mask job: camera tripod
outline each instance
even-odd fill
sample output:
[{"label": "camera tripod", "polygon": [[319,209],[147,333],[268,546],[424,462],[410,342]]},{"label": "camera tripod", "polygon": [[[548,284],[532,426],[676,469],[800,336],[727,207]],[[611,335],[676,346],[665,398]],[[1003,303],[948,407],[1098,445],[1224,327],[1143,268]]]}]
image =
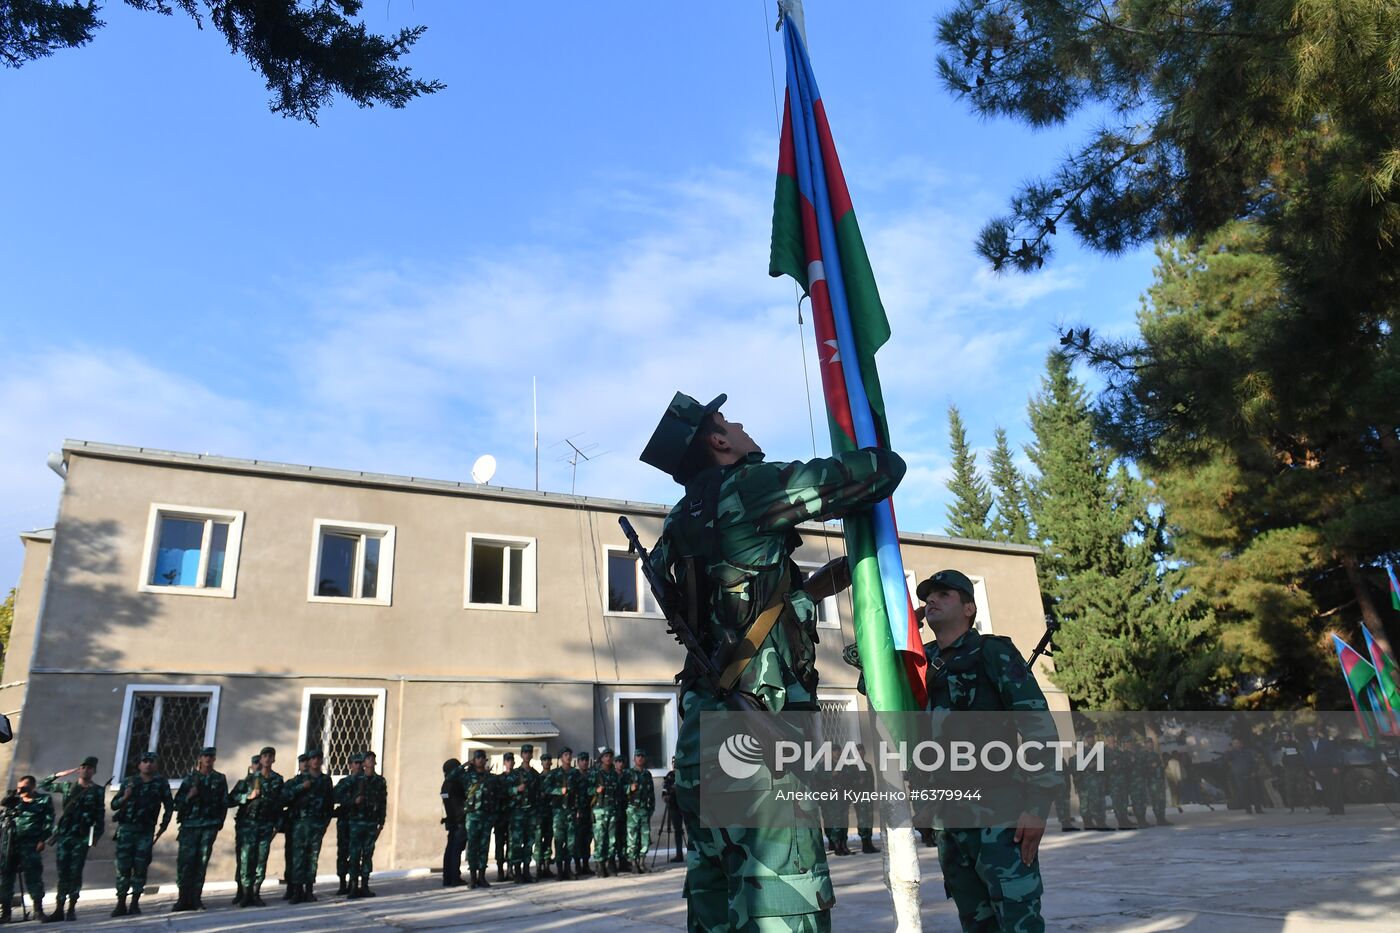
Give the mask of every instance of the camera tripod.
[{"label": "camera tripod", "polygon": [[[6,874],[13,872],[18,884],[18,889],[23,920],[28,922],[30,915],[26,902],[27,889],[22,866],[15,864],[16,855],[15,846],[15,812],[11,806],[3,805],[0,815],[0,833],[3,837],[0,841],[0,871]],[[2,905],[7,914],[11,906],[7,903]]]}]

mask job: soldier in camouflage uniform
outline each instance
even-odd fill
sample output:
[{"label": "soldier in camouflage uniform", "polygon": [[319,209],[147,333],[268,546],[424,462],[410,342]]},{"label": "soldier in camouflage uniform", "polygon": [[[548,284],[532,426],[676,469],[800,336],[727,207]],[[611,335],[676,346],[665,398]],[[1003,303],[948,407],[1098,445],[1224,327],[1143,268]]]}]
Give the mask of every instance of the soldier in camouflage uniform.
[{"label": "soldier in camouflage uniform", "polygon": [[1166,818],[1165,769],[1160,752],[1157,749],[1156,740],[1149,737],[1144,739],[1141,754],[1141,763],[1146,785],[1146,800],[1153,812],[1156,826],[1171,825]]},{"label": "soldier in camouflage uniform", "polygon": [[491,834],[495,817],[495,782],[487,767],[487,756],[483,750],[478,749],[473,754],[469,768],[465,769],[461,778],[464,791],[464,810],[466,817],[467,839],[466,846],[470,888],[490,887],[485,875]]},{"label": "soldier in camouflage uniform", "polygon": [[355,752],[350,755],[348,774],[340,779],[335,786],[337,804],[335,815],[337,832],[336,871],[339,883],[337,894],[344,895],[349,893],[350,844],[349,839],[349,809],[343,805],[343,797],[353,782],[362,774],[364,758],[363,753]]},{"label": "soldier in camouflage uniform", "polygon": [[0,853],[0,923],[9,923],[15,877],[22,872],[39,922],[62,919],[61,909],[56,908],[52,916],[43,912],[44,887],[42,874],[43,866],[42,853],[55,822],[53,802],[49,796],[38,791],[36,780],[33,775],[24,775],[17,784],[17,793],[3,801],[13,822],[7,833],[7,850]]},{"label": "soldier in camouflage uniform", "polygon": [[236,906],[245,907],[266,906],[259,893],[265,877],[267,859],[282,813],[282,791],[284,780],[272,767],[276,759],[275,749],[267,745],[254,759],[256,766],[252,774],[239,783],[230,794],[230,801],[237,805],[242,819],[242,840],[239,844],[239,886],[243,896]]},{"label": "soldier in camouflage uniform", "polygon": [[656,803],[654,781],[651,771],[646,767],[646,753],[638,749],[634,754],[633,766],[623,774],[623,795],[626,801],[627,858],[631,861],[633,873],[645,874],[647,870],[643,862],[651,844],[650,829]]},{"label": "soldier in camouflage uniform", "polygon": [[[293,887],[291,881],[291,876],[293,861],[293,836],[290,819],[290,814],[286,806],[284,796],[277,830],[284,836],[284,873],[283,882],[284,890],[282,896],[282,900],[290,900],[293,893]],[[297,771],[295,777],[299,777],[306,773],[307,767],[306,761],[308,756],[303,752],[297,756]]]},{"label": "soldier in camouflage uniform", "polygon": [[1110,733],[1105,739],[1105,764],[1107,787],[1118,830],[1134,830],[1139,827],[1130,818],[1130,792],[1132,761],[1131,755],[1120,746],[1120,741],[1117,735]]},{"label": "soldier in camouflage uniform", "polygon": [[1149,766],[1142,739],[1134,734],[1129,734],[1124,744],[1124,752],[1129,774],[1129,802],[1138,826],[1146,828],[1150,825],[1147,821],[1149,773]]},{"label": "soldier in camouflage uniform", "polygon": [[225,776],[213,768],[217,750],[211,746],[201,750],[195,769],[183,779],[174,802],[180,825],[178,837],[177,874],[179,894],[171,912],[203,910],[202,892],[208,861],[216,838],[226,819],[229,791]]},{"label": "soldier in camouflage uniform", "polygon": [[237,782],[229,793],[227,804],[230,808],[236,807],[234,818],[235,842],[235,867],[236,893],[231,906],[242,906],[244,898],[243,878],[244,874],[244,857],[246,846],[246,809],[238,799],[240,795],[246,794],[248,780],[257,769],[260,759],[260,755],[253,755],[246,775]]},{"label": "soldier in camouflage uniform", "polygon": [[[858,834],[861,841],[861,851],[866,854],[879,853],[879,849],[873,845],[874,802],[870,797],[858,797],[854,805]],[[855,771],[854,790],[873,793],[875,774],[873,767],[865,772]],[[863,761],[866,757],[865,745],[857,743],[857,751]]]},{"label": "soldier in camouflage uniform", "polygon": [[552,770],[553,757],[547,752],[540,755],[541,767],[537,784],[537,793],[539,821],[535,829],[533,854],[537,868],[536,872],[537,878],[555,878],[554,873],[551,868],[553,848],[553,810],[550,802],[545,795],[545,788]]},{"label": "soldier in camouflage uniform", "polygon": [[[174,814],[174,804],[167,779],[155,771],[156,756],[155,752],[146,752],[138,760],[138,774],[125,778],[110,804],[117,827],[115,834],[115,884],[118,901],[112,913],[114,917],[140,914],[139,901],[144,889],[154,841],[165,832]],[[126,903],[129,891],[131,896],[130,908]],[[159,830],[155,825],[161,816]]]},{"label": "soldier in camouflage uniform", "polygon": [[530,763],[533,753],[533,745],[527,744],[521,747],[521,764],[510,772],[507,780],[503,786],[510,813],[509,857],[515,884],[533,883],[537,881],[529,869],[534,847],[534,831],[538,828],[539,815],[538,796],[539,774]]},{"label": "soldier in camouflage uniform", "polygon": [[[105,805],[103,788],[92,781],[99,760],[89,755],[77,768],[57,773],[43,780],[38,787],[48,794],[60,794],[62,805],[54,834],[57,875],[55,917],[62,914],[67,899],[66,920],[76,920],[76,904],[82,885],[82,876],[89,848],[103,836],[105,829]],[[76,773],[78,781],[62,782],[58,779]]]},{"label": "soldier in camouflage uniform", "polygon": [[378,896],[369,886],[375,846],[387,815],[387,781],[377,771],[377,756],[373,751],[363,753],[363,770],[358,783],[347,795],[350,810],[349,825],[351,890],[349,896],[355,898]]},{"label": "soldier in camouflage uniform", "polygon": [[[1023,809],[1015,826],[947,827],[942,811],[935,816],[936,841],[947,895],[956,902],[963,931],[1008,931],[1036,933],[1045,929],[1040,907],[1043,886],[1038,863],[1038,847],[1044,831],[1045,816],[1064,779],[1052,762],[1040,762],[1042,770],[1016,773],[1015,778]],[[957,570],[942,570],[919,584],[916,595],[924,602],[926,622],[937,637],[930,650],[928,682],[929,709],[936,711],[979,711],[1046,712],[1045,717],[1017,717],[1016,727],[1022,741],[1052,743],[1059,739],[1044,696],[1028,666],[1009,638],[980,634],[973,625],[977,609],[972,582]]]},{"label": "soldier in camouflage uniform", "polygon": [[550,828],[551,847],[543,848],[540,862],[542,875],[547,861],[552,858],[560,880],[574,880],[572,869],[573,853],[573,827],[575,819],[575,806],[571,793],[575,785],[575,773],[572,750],[566,746],[560,753],[558,767],[546,770],[541,779],[542,808],[547,815],[546,820]]},{"label": "soldier in camouflage uniform", "polygon": [[509,782],[515,780],[511,775],[515,768],[515,754],[509,751],[502,754],[502,772],[493,775],[493,795],[496,802],[494,829],[494,852],[497,869],[497,881],[502,882],[514,876],[513,863],[509,862],[510,849],[511,817],[513,798],[508,792]]},{"label": "soldier in camouflage uniform", "polygon": [[832,790],[837,791],[834,797],[821,799],[819,806],[822,826],[827,845],[827,851],[838,856],[850,855],[847,839],[849,832],[849,802],[843,795],[850,777],[846,770],[832,773]]},{"label": "soldier in camouflage uniform", "polygon": [[[890,450],[864,449],[804,463],[766,462],[757,442],[719,413],[723,395],[706,405],[677,392],[640,458],[685,486],[686,494],[667,517],[652,556],[654,569],[675,581],[679,592],[700,594],[701,618],[692,621],[710,650],[735,646],[766,609],[782,607],[781,621],[767,633],[738,677],[737,688],[758,698],[769,711],[816,710],[814,582],[804,583],[791,558],[800,541],[795,528],[803,521],[831,519],[889,497],[905,473],[905,463]],[[700,715],[726,706],[703,681],[687,674],[683,678],[676,792],[693,848],[686,881],[690,929],[829,930],[834,895],[812,806],[794,804],[796,815],[810,825],[796,830],[746,830],[739,842],[727,842],[723,832],[701,826],[698,817],[700,766]]]},{"label": "soldier in camouflage uniform", "polygon": [[[1092,765],[1082,770],[1074,770],[1074,784],[1078,794],[1082,820],[1086,829],[1101,831],[1107,831],[1111,829],[1107,824],[1105,805],[1105,773]],[[1087,729],[1080,733],[1079,740],[1088,753],[1098,741],[1098,734],[1092,729]]]},{"label": "soldier in camouflage uniform", "polygon": [[590,866],[592,839],[592,811],[590,802],[592,773],[589,752],[583,751],[578,754],[574,773],[571,777],[571,788],[569,796],[574,806],[574,830],[573,834],[575,870],[576,877],[587,877],[595,874]]},{"label": "soldier in camouflage uniform", "polygon": [[618,871],[631,871],[632,867],[628,856],[627,837],[627,800],[624,792],[626,767],[622,755],[614,758],[614,770],[617,775],[620,788],[613,820],[614,832],[614,840],[613,851]]},{"label": "soldier in camouflage uniform", "polygon": [[614,849],[616,837],[615,822],[618,801],[621,797],[620,788],[620,777],[614,767],[612,749],[606,747],[600,752],[598,766],[589,775],[588,799],[592,814],[592,823],[594,835],[594,857],[599,861],[599,874],[605,878],[618,873],[617,857]]},{"label": "soldier in camouflage uniform", "polygon": [[330,777],[322,773],[323,754],[319,749],[306,752],[306,772],[283,784],[282,799],[288,810],[288,822],[292,839],[292,862],[289,872],[290,902],[296,903],[317,901],[314,886],[322,841],[335,809],[335,792]]}]

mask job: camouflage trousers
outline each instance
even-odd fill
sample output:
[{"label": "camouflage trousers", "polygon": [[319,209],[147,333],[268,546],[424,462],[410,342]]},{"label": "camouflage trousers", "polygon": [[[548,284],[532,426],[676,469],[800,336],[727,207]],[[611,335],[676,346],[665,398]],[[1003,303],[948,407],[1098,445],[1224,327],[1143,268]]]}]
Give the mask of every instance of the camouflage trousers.
[{"label": "camouflage trousers", "polygon": [[539,824],[539,812],[533,809],[527,810],[517,809],[512,811],[510,823],[510,848],[509,859],[510,863],[528,865],[534,853],[536,835]]},{"label": "camouflage trousers", "polygon": [[1130,808],[1130,800],[1129,779],[1125,776],[1110,774],[1108,782],[1108,791],[1112,801],[1112,808],[1115,818],[1120,825],[1124,825],[1129,822]]},{"label": "camouflage trousers", "polygon": [[870,801],[856,802],[854,806],[859,836],[863,842],[870,842],[873,836],[874,806]]},{"label": "camouflage trousers", "polygon": [[559,807],[551,812],[551,826],[553,849],[553,857],[555,861],[566,861],[576,856],[574,832],[575,826],[575,815],[573,811]]},{"label": "camouflage trousers", "polygon": [[1071,781],[1067,776],[1066,780],[1060,785],[1060,789],[1054,799],[1054,809],[1055,815],[1062,827],[1072,821],[1071,808]]},{"label": "camouflage trousers", "polygon": [[536,863],[542,865],[553,860],[553,837],[554,811],[551,807],[545,806],[539,811],[540,816],[535,835],[534,856]]},{"label": "camouflage trousers", "polygon": [[348,873],[351,879],[358,878],[364,881],[368,880],[372,872],[373,853],[381,827],[376,822],[351,819],[348,825]]},{"label": "camouflage trousers", "polygon": [[348,817],[336,819],[337,832],[336,837],[337,844],[336,855],[336,876],[343,878],[350,874],[350,861],[349,821]]},{"label": "camouflage trousers", "polygon": [[57,837],[55,849],[57,877],[56,894],[60,901],[69,896],[77,896],[81,889],[83,872],[88,853],[88,836],[84,834],[79,836],[63,835]]},{"label": "camouflage trousers", "polygon": [[236,863],[235,868],[235,880],[241,887],[243,883],[246,839],[247,835],[247,823],[243,820],[236,819],[234,823],[234,833],[235,845],[234,850]]},{"label": "camouflage trousers", "polygon": [[819,808],[823,830],[828,843],[834,845],[848,837],[849,831],[849,807],[846,801],[839,799],[834,801],[828,800],[822,801]]},{"label": "camouflage trousers", "polygon": [[1099,827],[1106,825],[1106,808],[1104,794],[1104,781],[1099,773],[1087,770],[1074,775],[1073,780],[1079,799],[1081,816],[1086,826]]},{"label": "camouflage trousers", "polygon": [[220,830],[220,826],[181,824],[178,834],[177,881],[181,889],[188,886],[195,889],[196,895],[204,884],[207,866],[215,840]]},{"label": "camouflage trousers", "polygon": [[246,888],[254,888],[263,883],[265,876],[266,865],[272,842],[276,834],[276,823],[260,821],[248,821],[241,827],[242,839],[238,844],[239,862],[239,872],[238,881]]},{"label": "camouflage trousers", "polygon": [[327,824],[318,818],[302,818],[294,820],[291,824],[291,863],[288,873],[288,883],[293,884],[314,884],[316,878],[320,852]]},{"label": "camouflage trousers", "polygon": [[1145,775],[1135,773],[1128,783],[1130,804],[1139,824],[1144,823],[1148,807],[1148,781]]},{"label": "camouflage trousers", "polygon": [[587,861],[591,856],[591,849],[593,836],[592,829],[592,810],[585,809],[575,812],[573,826],[574,857]]},{"label": "camouflage trousers", "polygon": [[468,813],[466,820],[467,835],[466,854],[469,870],[482,871],[486,870],[490,846],[490,838],[494,820],[491,815],[483,813]]},{"label": "camouflage trousers", "polygon": [[1147,783],[1148,800],[1156,818],[1159,823],[1165,819],[1166,802],[1165,791],[1165,776],[1163,772],[1158,770],[1148,776]]},{"label": "camouflage trousers", "polygon": [[635,861],[644,857],[650,849],[651,841],[650,825],[652,813],[643,807],[628,806],[626,813],[626,842],[625,855],[631,860]]},{"label": "camouflage trousers", "polygon": [[600,861],[614,858],[619,854],[615,851],[616,839],[616,832],[614,824],[616,811],[614,807],[595,807],[592,811],[592,824],[594,840],[594,857]]},{"label": "camouflage trousers", "polygon": [[493,826],[495,837],[494,851],[496,865],[501,866],[506,864],[509,851],[511,818],[509,811],[495,815]]},{"label": "camouflage trousers", "polygon": [[[781,931],[820,933],[831,930],[831,908],[835,902],[815,806],[805,801],[782,802],[782,813],[777,812],[776,793],[772,805],[776,811],[755,814],[771,826],[759,829],[739,827],[713,828],[702,825],[698,815],[701,777],[700,714],[724,709],[723,702],[694,690],[683,697],[683,714],[676,751],[677,773],[675,788],[691,846],[687,853],[686,895],[688,908],[688,927],[690,931],[737,933],[777,933]],[[795,778],[789,775],[773,779],[773,791],[801,789]]]},{"label": "camouflage trousers", "polygon": [[1043,889],[1038,860],[1028,867],[1021,859],[1014,828],[989,827],[980,829],[938,830],[936,835],[939,858],[947,896],[955,901],[964,933],[1040,933],[1046,928],[1039,907]]},{"label": "camouflage trousers", "polygon": [[13,896],[15,877],[22,872],[30,896],[36,905],[43,899],[45,892],[42,875],[43,865],[42,855],[37,848],[42,839],[37,837],[16,836],[13,842],[15,852],[13,859],[0,860],[0,903],[8,907]]},{"label": "camouflage trousers", "polygon": [[152,846],[155,826],[122,823],[118,825],[115,835],[115,879],[116,893],[120,897],[132,892],[140,894],[145,887],[148,869],[152,855]]}]

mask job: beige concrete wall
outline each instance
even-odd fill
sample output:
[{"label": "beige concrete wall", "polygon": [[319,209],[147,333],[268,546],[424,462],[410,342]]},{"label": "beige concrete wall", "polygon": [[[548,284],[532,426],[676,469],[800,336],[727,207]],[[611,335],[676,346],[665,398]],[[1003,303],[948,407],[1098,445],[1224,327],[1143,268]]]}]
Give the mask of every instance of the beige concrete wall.
[{"label": "beige concrete wall", "polygon": [[[30,662],[44,594],[45,577],[48,570],[52,541],[46,534],[22,535],[25,550],[19,583],[16,592],[13,622],[0,679],[0,711],[7,715],[16,736],[21,734],[26,690],[28,685]],[[7,781],[5,787],[14,786],[10,772],[16,746],[14,742],[0,745],[0,776]]]}]

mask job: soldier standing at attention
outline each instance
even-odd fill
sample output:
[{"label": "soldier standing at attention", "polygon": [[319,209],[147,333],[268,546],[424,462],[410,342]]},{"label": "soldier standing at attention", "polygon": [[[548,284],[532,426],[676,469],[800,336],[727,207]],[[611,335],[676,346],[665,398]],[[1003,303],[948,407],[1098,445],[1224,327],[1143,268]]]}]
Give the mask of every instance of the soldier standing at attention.
[{"label": "soldier standing at attention", "polygon": [[244,857],[246,849],[246,806],[241,798],[246,797],[248,781],[256,770],[260,760],[260,755],[253,755],[246,775],[237,782],[229,792],[227,806],[237,807],[234,818],[235,838],[235,878],[237,886],[235,898],[231,902],[231,906],[242,906],[244,898]]},{"label": "soldier standing at attention", "polygon": [[574,804],[570,793],[574,784],[573,754],[571,748],[565,747],[560,754],[559,767],[546,770],[542,777],[541,786],[546,822],[550,827],[550,845],[542,847],[543,854],[540,861],[542,876],[547,861],[552,858],[558,873],[559,880],[575,880],[570,867],[573,859],[572,834],[574,819]]},{"label": "soldier standing at attention", "polygon": [[364,757],[362,753],[356,752],[349,757],[349,772],[334,786],[337,804],[335,814],[337,830],[336,871],[339,882],[337,894],[344,895],[349,893],[348,881],[350,857],[349,826],[349,809],[346,805],[346,796],[362,773]]},{"label": "soldier standing at attention", "polygon": [[[1043,891],[1037,851],[1044,832],[1046,812],[1058,791],[1063,776],[1041,763],[1042,771],[1017,776],[1025,806],[1015,826],[948,828],[940,815],[935,824],[939,860],[948,896],[955,901],[963,931],[1010,931],[1036,933],[1045,930],[1039,902]],[[958,570],[942,570],[919,584],[916,595],[925,603],[925,619],[936,638],[929,660],[928,681],[929,709],[936,711],[981,711],[1044,712],[1043,723],[1035,717],[1017,717],[1016,726],[1024,742],[1052,743],[1059,738],[1044,695],[1019,652],[1009,638],[980,634],[973,625],[977,610],[972,582]]]},{"label": "soldier standing at attention", "polygon": [[510,788],[516,779],[512,774],[515,767],[514,752],[506,751],[502,756],[502,772],[494,776],[494,797],[496,801],[494,830],[495,836],[495,859],[497,867],[497,881],[502,882],[513,876],[513,866],[508,863],[507,858],[510,853],[511,826],[514,795],[510,793]]},{"label": "soldier standing at attention", "polygon": [[631,871],[631,864],[628,857],[627,836],[627,801],[625,792],[626,782],[626,768],[623,756],[618,755],[614,760],[614,769],[618,776],[619,790],[614,818],[614,828],[615,838],[613,850],[616,862],[615,870]]},{"label": "soldier standing at attention", "polygon": [[646,766],[646,753],[639,749],[634,752],[633,767],[625,772],[623,778],[624,796],[626,800],[626,812],[627,856],[636,875],[646,873],[644,859],[650,848],[650,826],[655,807],[655,792],[653,775]]},{"label": "soldier standing at attention", "polygon": [[537,868],[536,873],[538,879],[556,877],[551,869],[553,841],[553,810],[551,802],[545,795],[545,787],[552,772],[552,757],[547,751],[540,755],[541,769],[537,783],[537,811],[540,817],[535,829],[534,857]]},{"label": "soldier standing at attention", "polygon": [[[174,805],[167,778],[155,772],[156,754],[148,751],[141,756],[138,763],[138,774],[125,779],[111,803],[117,828],[115,832],[115,882],[118,901],[112,913],[113,917],[141,914],[139,902],[144,889],[154,841],[166,831],[174,813]],[[129,891],[131,896],[130,908],[126,903]],[[161,819],[158,831],[155,826],[159,815]]]},{"label": "soldier standing at attention", "polygon": [[275,748],[266,745],[255,759],[257,765],[251,776],[245,779],[241,793],[236,789],[232,796],[243,814],[243,841],[240,846],[240,884],[243,894],[239,907],[259,907],[266,906],[259,893],[265,878],[267,860],[283,809],[281,804],[283,777],[271,768],[276,759]]},{"label": "soldier standing at attention", "polygon": [[620,792],[620,777],[614,767],[612,749],[604,747],[600,753],[598,766],[590,775],[589,804],[592,810],[592,821],[594,837],[594,856],[600,863],[599,874],[605,878],[618,873],[618,866],[614,849],[616,838],[614,825]]},{"label": "soldier standing at attention", "polygon": [[225,776],[213,768],[217,750],[211,746],[201,750],[194,770],[182,782],[175,802],[180,826],[178,833],[177,877],[180,894],[171,912],[205,909],[202,900],[202,891],[208,862],[214,842],[226,819],[229,791]]},{"label": "soldier standing at attention", "polygon": [[491,834],[495,817],[495,782],[487,767],[487,757],[484,750],[478,749],[472,755],[471,765],[462,776],[466,822],[467,858],[470,876],[469,887],[490,887],[485,877]]},{"label": "soldier standing at attention", "polygon": [[511,796],[510,858],[516,883],[534,883],[537,879],[530,873],[530,863],[533,856],[540,817],[539,796],[539,773],[532,765],[534,746],[527,743],[521,746],[521,762],[513,774],[514,781],[508,792]]},{"label": "soldier standing at attention", "polygon": [[685,839],[683,823],[674,788],[676,778],[675,757],[671,758],[671,768],[663,778],[662,797],[665,807],[663,819],[663,830],[668,830],[673,834],[675,850],[675,854],[669,861],[673,863],[684,862]]},{"label": "soldier standing at attention", "polygon": [[851,855],[847,842],[849,831],[848,821],[850,804],[843,796],[849,782],[849,775],[843,770],[832,774],[832,787],[837,793],[834,799],[823,798],[818,806],[828,851],[837,856]]},{"label": "soldier standing at attention", "polygon": [[1111,733],[1106,736],[1105,764],[1108,793],[1112,803],[1116,823],[1118,830],[1135,830],[1139,827],[1130,818],[1130,791],[1132,760],[1131,755],[1120,747],[1120,741],[1116,734]]},{"label": "soldier standing at attention", "polygon": [[45,914],[43,910],[44,887],[42,874],[43,866],[42,853],[54,825],[54,809],[50,796],[38,792],[35,776],[25,774],[18,783],[16,793],[5,800],[4,804],[13,814],[11,852],[0,853],[0,923],[9,923],[15,876],[22,872],[34,905],[36,918],[41,922],[51,922],[62,919],[61,909],[56,908],[53,914]]},{"label": "soldier standing at attention", "polygon": [[591,786],[592,774],[589,752],[583,751],[578,754],[574,773],[571,777],[570,797],[574,808],[574,852],[576,877],[588,877],[594,874],[589,864],[591,858],[592,834]]},{"label": "soldier standing at attention", "polygon": [[[873,797],[858,797],[854,804],[858,833],[862,846],[861,851],[866,854],[879,853],[879,849],[873,845],[873,833],[874,811]],[[856,771],[853,775],[854,790],[873,793],[875,789],[874,782],[874,768],[866,772]],[[867,757],[863,744],[857,743],[857,751],[863,760]]]},{"label": "soldier standing at attention", "polygon": [[[757,697],[768,711],[817,710],[815,601],[834,593],[842,581],[839,566],[820,571],[804,584],[791,558],[801,539],[795,530],[800,523],[837,517],[888,498],[905,474],[905,462],[890,450],[865,449],[807,462],[766,462],[761,448],[738,423],[729,423],[720,412],[724,394],[705,405],[677,392],[640,457],[685,487],[685,495],[668,515],[651,558],[654,569],[673,580],[684,601],[698,604],[700,618],[689,620],[708,645],[751,645],[753,652],[737,671],[736,688]],[[759,922],[772,929],[829,930],[834,893],[817,828],[747,831],[740,842],[728,842],[720,831],[699,826],[700,713],[726,707],[688,662],[681,684],[682,707],[676,789],[693,850],[686,877],[690,929],[750,929]],[[810,860],[792,854],[812,852]],[[781,859],[768,855],[781,848]]]},{"label": "soldier standing at attention", "polygon": [[440,790],[440,796],[444,810],[442,823],[447,833],[442,865],[442,883],[445,888],[467,884],[461,877],[462,856],[466,846],[467,831],[466,824],[464,776],[462,765],[456,758],[445,760],[442,767],[444,777]]},{"label": "soldier standing at attention", "polygon": [[[293,894],[291,879],[293,860],[293,838],[289,808],[285,805],[285,794],[281,802],[281,812],[279,820],[279,831],[284,835],[284,875],[283,880],[284,890],[282,900],[290,900]],[[306,773],[306,754],[302,753],[297,756],[297,778]]]},{"label": "soldier standing at attention", "polygon": [[[105,810],[103,789],[92,781],[99,759],[89,756],[76,768],[54,774],[40,783],[39,787],[44,792],[61,794],[62,806],[55,830],[57,879],[55,917],[63,914],[65,897],[67,901],[66,920],[76,920],[76,904],[82,885],[82,876],[89,847],[103,836],[105,829]],[[57,779],[78,773],[78,780],[74,782],[61,782]]]},{"label": "soldier standing at attention", "polygon": [[378,896],[369,886],[375,846],[387,815],[387,781],[377,771],[377,756],[373,751],[363,753],[363,769],[360,786],[351,801],[349,832],[350,848],[350,897],[358,898]]},{"label": "soldier standing at attention", "polygon": [[292,839],[292,866],[289,872],[292,903],[315,902],[314,886],[322,841],[335,809],[335,794],[330,777],[322,773],[323,754],[319,749],[306,752],[306,771],[283,785],[283,799],[289,809],[288,818]]},{"label": "soldier standing at attention", "polygon": [[[1105,783],[1103,771],[1096,767],[1079,770],[1075,775],[1074,781],[1079,797],[1081,815],[1086,829],[1101,831],[1112,830],[1107,824],[1105,804]],[[1091,726],[1080,733],[1080,739],[1085,749],[1092,749],[1098,740],[1097,732]]]}]

